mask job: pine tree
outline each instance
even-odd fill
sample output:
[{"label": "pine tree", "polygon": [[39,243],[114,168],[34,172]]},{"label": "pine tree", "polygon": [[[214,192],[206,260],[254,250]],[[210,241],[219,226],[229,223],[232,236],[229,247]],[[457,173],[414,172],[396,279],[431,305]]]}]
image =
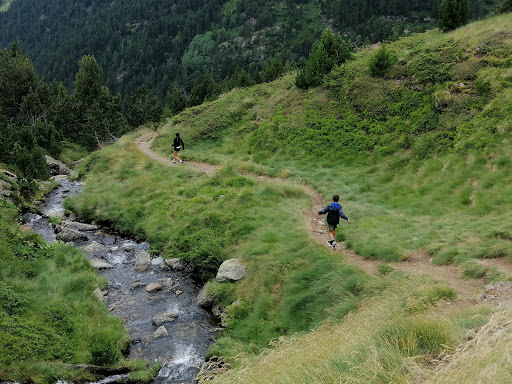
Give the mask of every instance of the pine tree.
[{"label": "pine tree", "polygon": [[150,93],[149,89],[146,86],[142,85],[137,90],[134,95],[130,99],[128,109],[128,121],[132,127],[137,127],[148,122],[158,122],[162,113],[162,108],[160,103],[156,97]]},{"label": "pine tree", "polygon": [[296,86],[302,88],[306,88],[320,84],[325,74],[332,70],[333,67],[341,64],[351,58],[352,47],[350,43],[345,43],[339,34],[333,34],[330,30],[326,30],[322,34],[320,39],[314,43],[305,67],[296,77]]},{"label": "pine tree", "polygon": [[183,91],[176,86],[174,86],[172,90],[167,94],[168,108],[171,114],[171,115],[175,115],[179,113],[185,109],[187,105],[187,99]]},{"label": "pine tree", "polygon": [[382,45],[376,53],[371,57],[369,66],[372,77],[381,77],[385,76],[389,69],[393,66],[396,61],[396,57],[395,57],[387,50],[385,45]]},{"label": "pine tree", "polygon": [[443,31],[450,31],[455,29],[465,24],[469,21],[469,0],[444,0],[441,4],[439,11],[439,20],[438,24],[439,28]]}]

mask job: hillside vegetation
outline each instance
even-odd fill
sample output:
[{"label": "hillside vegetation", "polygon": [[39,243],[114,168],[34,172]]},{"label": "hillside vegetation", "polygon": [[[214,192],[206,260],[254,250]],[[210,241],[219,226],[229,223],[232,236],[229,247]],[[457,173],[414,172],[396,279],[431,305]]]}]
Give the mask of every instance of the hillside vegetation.
[{"label": "hillside vegetation", "polygon": [[[473,24],[445,35],[437,30],[400,39],[386,46],[397,62],[381,77],[371,77],[369,64],[379,47],[364,49],[325,78],[322,86],[305,91],[294,87],[295,74],[288,74],[273,83],[235,90],[214,101],[184,111],[160,127],[152,149],[171,157],[169,146],[176,131],[185,139],[184,158],[218,164],[219,170],[211,177],[189,166],[164,167],[134,150],[134,134],[95,154],[82,164],[82,172],[89,172],[85,192],[66,203],[83,217],[110,223],[119,230],[150,240],[155,253],[187,259],[202,282],[212,277],[223,259],[237,257],[245,263],[249,276],[233,285],[208,281],[207,291],[215,303],[225,308],[227,327],[210,352],[224,357],[235,367],[229,375],[217,377],[218,382],[342,382],[407,383],[420,378],[433,358],[462,342],[466,330],[484,324],[491,310],[464,302],[443,313],[437,303],[479,293],[459,291],[425,277],[396,273],[371,277],[315,242],[306,229],[302,213],[311,206],[302,184],[306,183],[325,195],[326,204],[334,193],[339,193],[345,212],[354,222],[337,230],[337,238],[363,258],[382,260],[382,273],[393,270],[391,262],[403,262],[416,253],[427,253],[435,265],[458,264],[464,276],[494,281],[509,279],[505,272],[486,266],[485,258],[512,258],[512,229],[511,158],[512,36],[507,28],[512,22],[512,13]],[[257,354],[268,345],[278,345],[274,351]],[[499,382],[504,375],[497,371],[489,381]],[[258,175],[275,177],[274,181],[258,179]]]},{"label": "hillside vegetation", "polygon": [[[375,42],[413,32],[420,32],[436,26],[440,0],[416,2],[397,0],[384,2],[375,0],[355,1],[283,0],[178,0],[172,3],[161,0],[127,0],[120,2],[97,0],[78,1],[66,0],[50,3],[33,0],[21,0],[13,3],[5,13],[0,13],[0,48],[7,48],[13,41],[18,41],[23,50],[29,55],[39,74],[49,81],[56,80],[71,88],[77,63],[83,55],[93,55],[105,72],[104,82],[114,94],[121,92],[125,102],[142,83],[163,99],[175,83],[189,91],[196,80],[211,72],[217,81],[229,79],[238,66],[251,73],[262,70],[270,59],[278,53],[283,62],[301,65],[307,56],[312,44],[324,29],[331,28],[342,33],[357,45],[362,45],[364,41]],[[490,14],[499,0],[471,0],[471,18],[475,20]]]}]

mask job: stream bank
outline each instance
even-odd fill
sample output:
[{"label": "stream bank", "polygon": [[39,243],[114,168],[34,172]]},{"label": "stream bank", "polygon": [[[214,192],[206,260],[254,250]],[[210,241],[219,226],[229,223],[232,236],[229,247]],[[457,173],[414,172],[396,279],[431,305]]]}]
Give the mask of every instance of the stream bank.
[{"label": "stream bank", "polygon": [[[121,318],[131,337],[128,359],[143,359],[159,362],[162,366],[154,383],[192,383],[204,361],[208,348],[213,342],[218,328],[208,312],[198,307],[196,298],[198,291],[190,275],[183,271],[180,265],[166,262],[160,257],[151,257],[148,252],[150,245],[146,242],[139,242],[111,233],[107,229],[88,224],[74,222],[65,219],[62,203],[66,197],[79,193],[83,187],[83,183],[71,181],[64,176],[56,176],[60,186],[49,194],[45,202],[39,208],[41,214],[25,214],[24,219],[25,225],[42,235],[47,242],[59,240],[70,243],[83,251],[84,255],[108,282],[108,289],[102,292],[98,290],[94,293],[99,299],[105,302],[111,313]],[[55,228],[47,221],[50,216],[62,217],[62,223]]]}]

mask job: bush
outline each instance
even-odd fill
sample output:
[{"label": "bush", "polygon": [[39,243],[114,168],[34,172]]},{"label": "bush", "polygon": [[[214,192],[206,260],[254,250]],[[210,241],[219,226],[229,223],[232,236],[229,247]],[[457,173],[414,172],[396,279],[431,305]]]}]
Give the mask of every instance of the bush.
[{"label": "bush", "polygon": [[370,60],[369,67],[372,77],[384,77],[388,72],[391,67],[395,64],[397,60],[395,56],[388,52],[385,45],[382,45],[378,51],[374,54]]}]

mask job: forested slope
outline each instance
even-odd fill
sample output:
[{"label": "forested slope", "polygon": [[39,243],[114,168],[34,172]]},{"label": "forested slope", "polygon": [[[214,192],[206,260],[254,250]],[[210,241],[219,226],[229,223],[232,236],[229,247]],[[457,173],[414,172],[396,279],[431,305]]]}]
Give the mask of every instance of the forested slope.
[{"label": "forested slope", "polygon": [[[250,72],[260,71],[271,57],[279,53],[281,61],[302,66],[313,43],[327,26],[341,32],[358,46],[366,40],[373,42],[435,27],[439,0],[421,2],[393,1],[386,2],[370,1],[358,2],[303,0],[299,2],[270,0],[210,0],[206,1],[178,0],[171,4],[160,0],[153,0],[112,2],[103,0],[44,2],[33,0],[15,0],[6,12],[0,14],[0,48],[7,47],[16,40],[31,59],[38,73],[47,80],[61,80],[69,89],[77,69],[77,63],[83,55],[93,55],[104,70],[104,82],[113,93],[122,92],[125,101],[143,83],[161,97],[165,96],[175,83],[189,91],[194,81],[210,71],[217,81],[229,78],[238,66]],[[493,9],[494,0],[471,0],[472,18],[479,18]]]}]

